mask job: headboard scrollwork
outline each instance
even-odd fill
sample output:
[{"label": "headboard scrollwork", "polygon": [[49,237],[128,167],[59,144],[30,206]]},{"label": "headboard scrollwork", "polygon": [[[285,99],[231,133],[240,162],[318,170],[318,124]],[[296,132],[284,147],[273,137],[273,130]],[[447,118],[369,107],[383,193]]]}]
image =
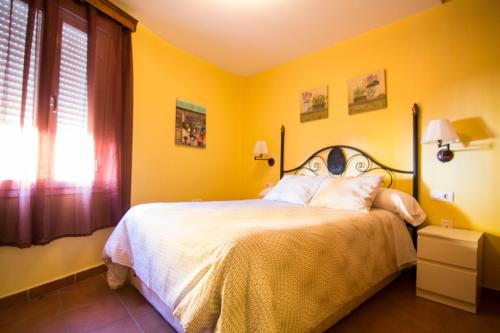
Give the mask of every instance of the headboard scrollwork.
[{"label": "headboard scrollwork", "polygon": [[396,179],[395,173],[408,174],[413,174],[413,171],[400,170],[389,167],[379,162],[363,151],[354,147],[343,145],[335,145],[321,149],[313,154],[303,163],[299,166],[295,168],[287,170],[283,170],[283,174],[324,175],[341,178],[346,177],[356,177],[366,175],[376,175],[383,176],[383,186],[391,188]]}]

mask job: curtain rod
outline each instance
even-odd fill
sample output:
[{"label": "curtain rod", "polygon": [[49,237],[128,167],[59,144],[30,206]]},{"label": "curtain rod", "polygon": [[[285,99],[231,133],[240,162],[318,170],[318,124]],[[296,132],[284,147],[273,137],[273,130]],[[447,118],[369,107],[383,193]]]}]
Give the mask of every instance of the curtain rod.
[{"label": "curtain rod", "polygon": [[134,32],[136,31],[136,26],[139,21],[109,1],[107,0],[81,0],[86,2],[98,10],[107,15],[118,22],[131,31]]}]

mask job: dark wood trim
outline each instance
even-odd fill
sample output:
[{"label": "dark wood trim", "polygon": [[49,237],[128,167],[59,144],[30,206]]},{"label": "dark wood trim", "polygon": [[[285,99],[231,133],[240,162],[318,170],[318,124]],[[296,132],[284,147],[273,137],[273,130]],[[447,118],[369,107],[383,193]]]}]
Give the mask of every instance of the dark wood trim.
[{"label": "dark wood trim", "polygon": [[74,283],[75,279],[74,275],[71,275],[64,277],[35,287],[27,290],[28,296],[27,295],[28,300],[36,298],[41,297],[56,290],[70,285]]},{"label": "dark wood trim", "polygon": [[[412,141],[413,149],[413,197],[419,202],[419,189],[420,167],[420,145],[419,136],[420,128],[419,130],[420,114],[420,110],[418,105],[415,102],[412,109],[413,135],[413,143]],[[417,248],[417,233],[418,227],[412,226],[412,231],[411,235],[414,246]]]},{"label": "dark wood trim", "polygon": [[495,297],[500,298],[500,289],[494,289],[487,287],[482,287],[482,293],[485,294],[491,295]]},{"label": "dark wood trim", "polygon": [[418,106],[415,102],[412,109],[413,121],[413,196],[418,202],[419,198],[419,182],[420,171],[419,148],[419,119],[420,111]]},{"label": "dark wood trim", "polygon": [[14,294],[1,298],[0,299],[0,310],[1,310],[15,304],[27,301],[28,299],[28,295],[27,291],[23,291],[18,293]]},{"label": "dark wood trim", "polygon": [[42,297],[47,294],[56,290],[73,284],[77,282],[98,274],[105,272],[108,268],[103,264],[98,266],[78,272],[71,274],[67,276],[20,292],[0,298],[0,309],[3,309],[17,303],[24,302],[37,298]]},{"label": "dark wood trim", "polygon": [[133,17],[109,1],[107,0],[81,0],[86,2],[100,11],[113,19],[118,22],[131,31],[135,33],[138,20]]},{"label": "dark wood trim", "polygon": [[280,180],[283,176],[284,172],[284,147],[285,141],[284,143],[285,137],[285,129],[284,125],[282,125],[281,130],[280,150]]},{"label": "dark wood trim", "polygon": [[81,281],[98,274],[106,272],[107,268],[108,267],[103,264],[86,270],[75,273],[75,282]]}]

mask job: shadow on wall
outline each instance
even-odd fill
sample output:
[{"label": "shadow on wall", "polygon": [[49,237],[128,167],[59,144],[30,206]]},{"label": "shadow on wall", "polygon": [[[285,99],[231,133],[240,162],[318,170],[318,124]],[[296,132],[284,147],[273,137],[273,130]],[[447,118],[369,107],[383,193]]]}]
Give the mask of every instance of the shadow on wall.
[{"label": "shadow on wall", "polygon": [[490,129],[481,117],[472,117],[454,121],[453,120],[452,125],[460,138],[463,148],[452,149],[455,151],[488,150],[493,149],[493,139],[496,137],[494,132]]},{"label": "shadow on wall", "polygon": [[[475,230],[477,228],[472,220],[460,209],[453,203],[437,201],[430,199],[430,189],[426,184],[422,183],[421,186],[420,197],[425,199],[424,203],[421,201],[425,212],[439,212],[438,215],[440,218],[454,220],[454,227]],[[500,276],[500,265],[497,264],[500,262],[500,237],[488,233],[484,233],[483,249],[482,286],[494,289],[498,289],[500,285],[500,281],[493,281],[496,277]],[[421,227],[432,224],[437,225],[441,224],[441,220],[434,220],[430,221],[428,219]]]},{"label": "shadow on wall", "polygon": [[[451,122],[460,138],[464,148],[452,149],[455,151],[471,151],[490,150],[494,148],[494,141],[498,134],[490,129],[481,117],[473,117]],[[486,287],[494,288],[500,286],[500,281],[494,281],[494,286],[491,279],[488,279],[488,276],[495,277],[500,277],[500,237],[492,234],[485,234],[484,241],[484,251],[483,262],[486,263],[483,278]],[[472,223],[465,218],[466,226],[472,227]]]}]

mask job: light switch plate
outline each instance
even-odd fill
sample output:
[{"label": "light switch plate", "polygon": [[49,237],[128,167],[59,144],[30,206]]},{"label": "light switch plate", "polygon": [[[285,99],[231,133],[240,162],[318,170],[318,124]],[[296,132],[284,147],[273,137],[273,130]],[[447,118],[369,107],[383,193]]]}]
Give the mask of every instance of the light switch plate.
[{"label": "light switch plate", "polygon": [[454,192],[448,191],[435,190],[431,190],[431,198],[434,200],[448,202],[454,202]]}]

